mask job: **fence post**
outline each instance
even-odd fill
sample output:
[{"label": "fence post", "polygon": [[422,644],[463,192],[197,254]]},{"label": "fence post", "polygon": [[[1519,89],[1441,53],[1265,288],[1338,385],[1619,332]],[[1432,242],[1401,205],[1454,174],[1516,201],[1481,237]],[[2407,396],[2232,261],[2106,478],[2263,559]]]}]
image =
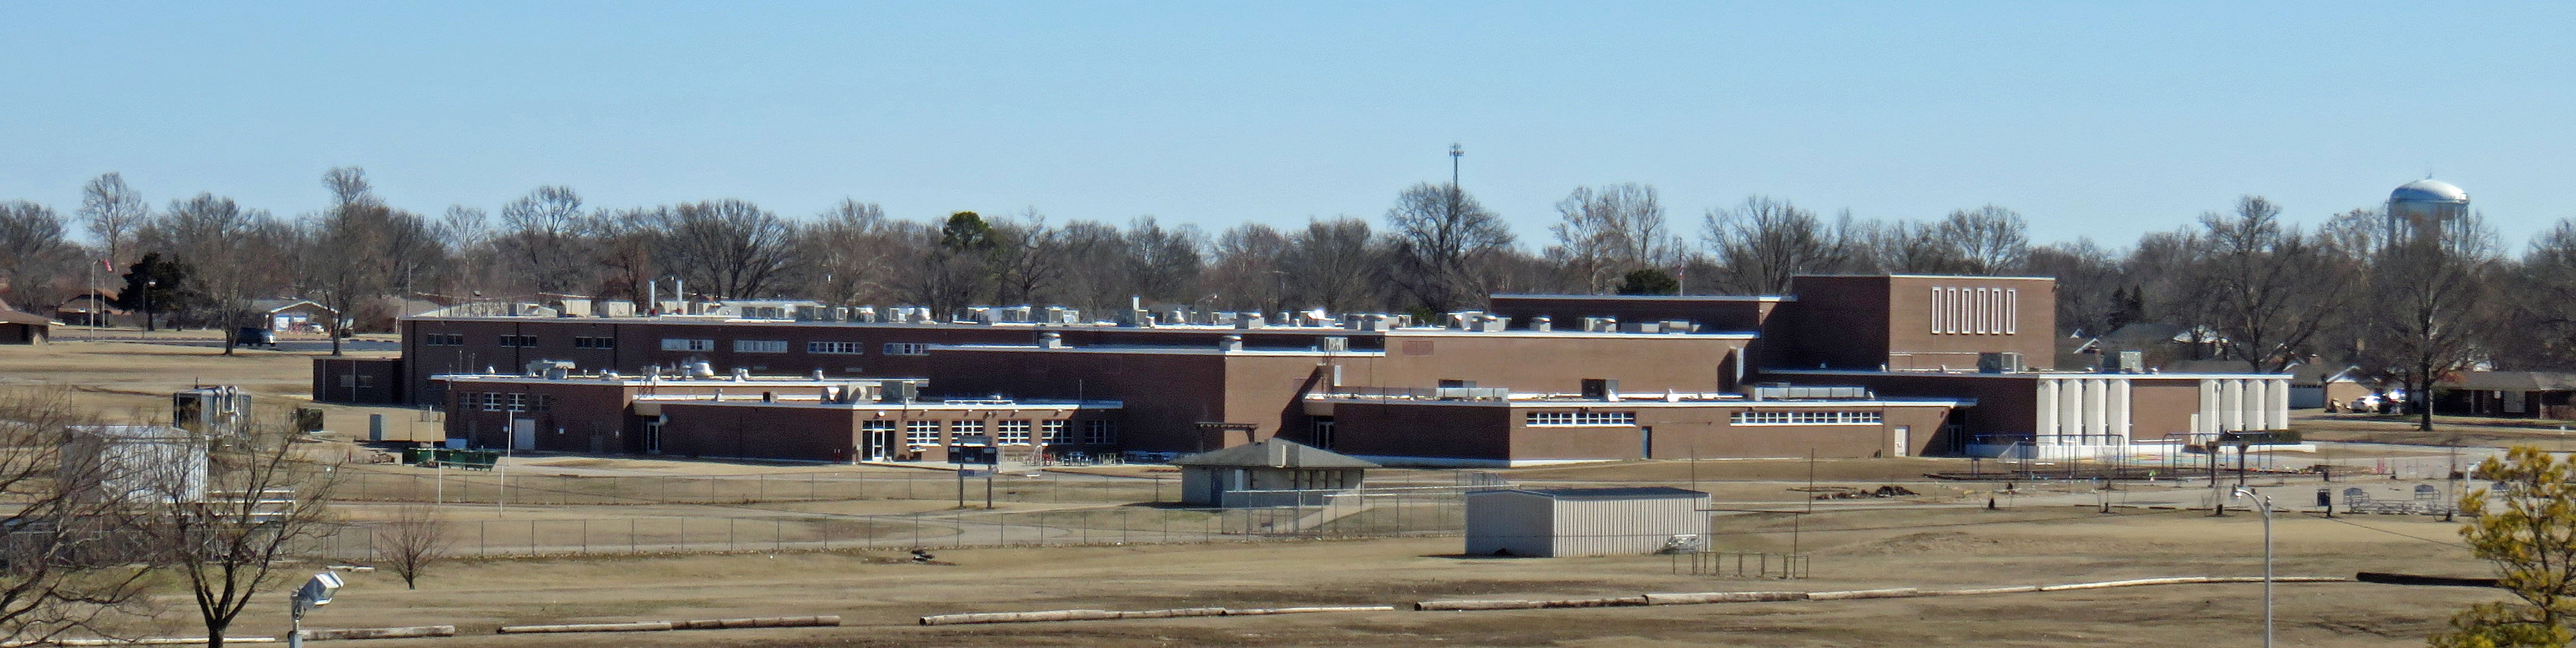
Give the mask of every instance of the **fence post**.
[{"label": "fence post", "polygon": [[483,556],[489,556],[488,532],[486,527],[487,521],[477,521],[478,551],[478,555]]},{"label": "fence post", "polygon": [[534,556],[539,554],[537,544],[538,537],[536,528],[539,521],[533,519],[529,521],[529,545],[530,551],[529,555]]},{"label": "fence post", "polygon": [[738,519],[734,518],[728,517],[728,534],[727,551],[730,552],[737,550],[737,535]]},{"label": "fence post", "polygon": [[783,518],[774,519],[773,538],[773,551],[783,550]]},{"label": "fence post", "polygon": [[580,554],[587,555],[587,534],[588,518],[580,520]]},{"label": "fence post", "polygon": [[629,539],[630,537],[630,554],[638,553],[637,549],[638,547],[637,532],[637,520],[634,518],[629,518],[630,522]]}]

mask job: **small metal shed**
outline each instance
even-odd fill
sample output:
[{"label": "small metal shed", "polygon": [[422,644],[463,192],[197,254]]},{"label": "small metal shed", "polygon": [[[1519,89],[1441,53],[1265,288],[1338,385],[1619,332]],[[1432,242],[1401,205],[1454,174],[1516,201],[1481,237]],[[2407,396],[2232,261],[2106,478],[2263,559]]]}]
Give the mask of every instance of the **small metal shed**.
[{"label": "small metal shed", "polygon": [[1646,554],[1666,549],[1679,539],[1695,545],[1708,530],[1710,496],[1704,492],[1668,487],[1520,489],[1469,492],[1466,496],[1466,555],[1500,555],[1538,557],[1563,557]]},{"label": "small metal shed", "polygon": [[1179,458],[1169,462],[1183,469],[1182,502],[1223,507],[1313,506],[1326,504],[1329,496],[1361,487],[1366,469],[1380,467],[1375,463],[1277,438]]}]

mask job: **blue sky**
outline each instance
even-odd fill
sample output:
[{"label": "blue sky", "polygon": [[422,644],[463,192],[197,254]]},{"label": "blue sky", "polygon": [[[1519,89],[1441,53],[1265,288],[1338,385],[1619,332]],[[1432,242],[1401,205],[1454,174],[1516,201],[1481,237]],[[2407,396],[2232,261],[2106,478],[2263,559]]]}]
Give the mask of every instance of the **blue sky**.
[{"label": "blue sky", "polygon": [[391,203],[430,214],[457,203],[493,209],[541,184],[569,184],[599,207],[736,197],[800,218],[849,196],[916,220],[963,209],[1003,214],[1032,206],[1056,220],[1156,217],[1215,230],[1248,220],[1295,226],[1310,216],[1379,216],[1407,184],[1447,178],[1449,143],[1464,143],[1464,184],[1510,220],[1526,245],[1544,244],[1554,202],[1578,184],[1653,183],[1688,232],[1704,211],[1760,193],[1865,218],[1925,218],[1993,202],[2024,212],[2041,242],[2086,236],[2117,245],[2259,193],[2304,223],[2383,200],[2388,189],[2430,173],[2465,187],[2512,244],[2576,211],[2571,5],[2185,4],[2032,3],[1786,4],[986,3],[14,3],[0,9],[0,196],[76,209],[82,181],[119,170],[155,204],[207,190],[288,216],[318,209],[326,167],[362,165]]}]

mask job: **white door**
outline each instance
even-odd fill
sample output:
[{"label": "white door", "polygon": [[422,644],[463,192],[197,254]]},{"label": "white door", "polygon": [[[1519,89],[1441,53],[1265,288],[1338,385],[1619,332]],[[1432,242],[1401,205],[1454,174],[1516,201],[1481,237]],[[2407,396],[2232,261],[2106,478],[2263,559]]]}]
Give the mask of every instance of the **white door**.
[{"label": "white door", "polygon": [[511,442],[511,449],[533,450],[535,435],[535,423],[534,419],[514,418],[511,422],[512,437]]},{"label": "white door", "polygon": [[1910,446],[1910,426],[1897,426],[1892,429],[1891,440],[1891,450],[1888,456],[1893,457],[1907,457]]}]

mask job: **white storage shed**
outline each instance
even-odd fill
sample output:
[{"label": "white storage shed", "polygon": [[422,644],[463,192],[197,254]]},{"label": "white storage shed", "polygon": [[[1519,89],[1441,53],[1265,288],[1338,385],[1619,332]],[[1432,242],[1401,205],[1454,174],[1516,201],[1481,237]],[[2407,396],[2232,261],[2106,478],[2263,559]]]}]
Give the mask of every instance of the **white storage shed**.
[{"label": "white storage shed", "polygon": [[1704,492],[1668,487],[1520,489],[1470,492],[1466,496],[1466,554],[1541,557],[1563,557],[1648,554],[1676,546],[1698,546],[1708,531],[1710,496]]}]

